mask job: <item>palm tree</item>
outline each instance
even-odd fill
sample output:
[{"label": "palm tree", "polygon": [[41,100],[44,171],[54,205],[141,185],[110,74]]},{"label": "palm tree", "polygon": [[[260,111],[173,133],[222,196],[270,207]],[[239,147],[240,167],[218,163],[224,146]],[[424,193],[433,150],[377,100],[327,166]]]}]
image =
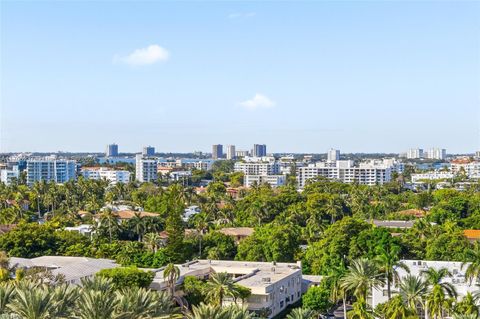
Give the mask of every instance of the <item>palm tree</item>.
[{"label": "palm tree", "polygon": [[134,234],[136,234],[138,238],[138,242],[141,242],[146,227],[145,222],[143,217],[142,217],[140,212],[136,212],[129,222],[133,229]]},{"label": "palm tree", "polygon": [[79,294],[77,287],[72,285],[63,284],[55,287],[53,291],[52,290],[53,295],[52,297],[54,304],[52,315],[53,318],[70,318],[72,312],[75,308],[75,304]]},{"label": "palm tree", "polygon": [[352,261],[351,265],[348,267],[347,272],[341,279],[340,287],[346,291],[352,291],[354,295],[358,299],[366,300],[370,289],[377,288],[384,284],[384,280],[382,274],[375,263],[367,259],[361,258]]},{"label": "palm tree", "polygon": [[223,307],[219,305],[207,304],[202,303],[197,306],[193,305],[191,312],[187,314],[186,318],[189,319],[252,319],[255,317],[244,307],[240,307],[235,305],[231,305],[227,307]]},{"label": "palm tree", "polygon": [[466,253],[466,260],[468,260],[471,262],[463,262],[461,267],[462,269],[466,266],[467,266],[465,274],[466,279],[468,280],[470,284],[471,284],[473,280],[477,280],[480,276],[480,244],[479,242],[475,242],[472,248],[467,250]]},{"label": "palm tree", "polygon": [[138,319],[155,318],[161,316],[168,316],[173,314],[172,301],[170,297],[167,297],[165,293],[160,292],[160,293],[143,288],[135,287],[129,287],[116,292],[119,302],[115,311],[120,314],[120,319]]},{"label": "palm tree", "polygon": [[428,286],[426,282],[420,277],[415,276],[408,274],[399,284],[399,294],[403,300],[414,313],[414,314],[418,314],[418,307],[423,305],[423,300],[428,291]]},{"label": "palm tree", "polygon": [[84,290],[99,291],[103,293],[109,293],[113,291],[113,282],[111,279],[103,277],[97,276],[95,276],[91,278],[85,278],[81,279],[81,285],[83,289]]},{"label": "palm tree", "polygon": [[286,319],[314,319],[318,318],[318,314],[313,310],[305,308],[295,308],[287,315]]},{"label": "palm tree", "polygon": [[117,230],[119,226],[118,224],[117,217],[111,209],[106,209],[100,216],[100,220],[99,222],[100,226],[104,226],[107,228],[109,235],[110,243],[112,240],[113,234],[112,234],[114,230]]},{"label": "palm tree", "polygon": [[399,294],[391,299],[386,303],[384,308],[381,314],[383,318],[394,319],[399,319],[410,318],[415,315],[414,311],[407,305]]},{"label": "palm tree", "polygon": [[468,292],[467,293],[460,302],[457,302],[455,306],[455,314],[475,315],[475,317],[478,317],[479,313],[478,300],[478,296],[475,296]]},{"label": "palm tree", "polygon": [[454,314],[453,319],[478,319],[478,316],[473,314]]},{"label": "palm tree", "polygon": [[363,297],[361,297],[357,299],[357,300],[352,306],[353,309],[348,313],[348,319],[373,319],[372,310]]},{"label": "palm tree", "polygon": [[175,296],[175,289],[176,283],[180,275],[180,271],[179,268],[172,263],[169,263],[165,268],[163,274],[164,279],[167,281],[167,287],[171,297]]},{"label": "palm tree", "polygon": [[212,273],[207,283],[207,299],[213,304],[222,306],[224,297],[229,296],[234,296],[236,292],[234,283],[230,275],[225,272],[223,273]]},{"label": "palm tree", "polygon": [[391,284],[394,279],[398,281],[399,279],[397,269],[401,268],[408,272],[409,272],[408,266],[404,263],[400,261],[400,246],[389,246],[383,247],[379,250],[379,254],[376,259],[380,266],[382,271],[385,275],[386,282],[387,286],[387,290],[388,300],[392,299],[391,298]]},{"label": "palm tree", "polygon": [[338,216],[343,212],[343,206],[340,201],[340,197],[337,195],[332,195],[328,197],[325,207],[325,211],[331,216],[331,224],[333,224]]},{"label": "palm tree", "polygon": [[7,306],[11,312],[19,316],[24,319],[48,319],[53,317],[54,309],[54,305],[53,294],[45,287],[39,286],[34,289],[30,289],[26,286],[17,286],[15,293],[15,298]]},{"label": "palm tree", "polygon": [[188,319],[227,319],[224,309],[222,307],[215,305],[201,303],[201,304],[197,306],[193,306],[191,311],[187,316]]},{"label": "palm tree", "polygon": [[111,292],[104,292],[97,290],[88,290],[83,290],[83,291],[77,301],[75,314],[73,318],[82,319],[111,319],[118,318],[118,316],[115,316],[115,311],[117,306],[119,302],[115,295]]},{"label": "palm tree", "polygon": [[208,228],[210,220],[210,215],[205,212],[201,212],[201,213],[195,215],[194,218],[194,222],[196,230],[199,232],[199,258],[201,258],[202,254],[202,244],[203,236]]},{"label": "palm tree", "polygon": [[156,253],[161,244],[161,238],[159,234],[157,233],[148,233],[144,235],[143,239],[147,246],[152,252]]},{"label": "palm tree", "polygon": [[0,285],[0,314],[2,314],[6,313],[8,304],[12,301],[15,296],[15,288],[13,285],[9,284],[2,284],[4,285]]},{"label": "palm tree", "polygon": [[447,277],[451,277],[453,275],[445,268],[438,269],[430,268],[421,272],[421,273],[425,278],[429,288],[429,292],[426,297],[425,310],[426,315],[432,316],[435,318],[443,318],[444,311],[450,311],[452,304],[451,298],[457,297],[457,295],[455,288],[452,284],[443,280]]}]

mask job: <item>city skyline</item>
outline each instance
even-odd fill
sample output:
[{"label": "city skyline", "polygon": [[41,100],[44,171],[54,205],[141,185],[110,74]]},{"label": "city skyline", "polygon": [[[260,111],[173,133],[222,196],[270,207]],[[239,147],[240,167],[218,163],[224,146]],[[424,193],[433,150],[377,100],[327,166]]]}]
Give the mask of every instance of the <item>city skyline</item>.
[{"label": "city skyline", "polygon": [[254,142],[268,144],[268,152],[323,153],[332,147],[351,152],[403,152],[412,147],[442,147],[453,153],[472,153],[480,148],[479,115],[480,60],[479,55],[479,3],[417,2],[359,2],[351,3],[319,2],[302,2],[293,7],[287,3],[218,2],[206,3],[116,3],[2,2],[0,152],[30,151],[34,152],[79,151],[103,152],[108,142],[117,141],[120,152],[141,152],[143,145],[154,145],[159,152],[210,151],[212,144],[236,145],[238,149],[249,149]]}]

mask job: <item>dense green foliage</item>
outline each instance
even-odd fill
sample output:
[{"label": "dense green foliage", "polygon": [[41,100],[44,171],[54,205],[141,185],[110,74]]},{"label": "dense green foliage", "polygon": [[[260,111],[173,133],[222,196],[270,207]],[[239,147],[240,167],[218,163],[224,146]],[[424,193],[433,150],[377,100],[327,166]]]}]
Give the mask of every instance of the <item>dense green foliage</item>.
[{"label": "dense green foliage", "polygon": [[[218,161],[210,173],[214,180],[209,186],[200,190],[179,185],[159,186],[151,183],[137,184],[120,184],[110,187],[103,181],[80,180],[59,185],[48,183],[37,183],[31,187],[15,183],[9,186],[0,183],[0,221],[4,224],[16,224],[15,228],[0,236],[0,250],[6,251],[9,256],[28,257],[51,255],[84,256],[113,259],[125,266],[150,267],[159,268],[172,262],[179,263],[198,258],[290,262],[302,260],[303,272],[328,276],[338,281],[346,272],[351,274],[355,266],[373,270],[372,265],[365,263],[355,264],[353,260],[367,260],[377,263],[385,279],[390,283],[398,259],[450,260],[480,263],[480,253],[475,253],[475,246],[464,237],[462,230],[480,228],[480,185],[474,184],[463,192],[451,189],[416,191],[404,189],[400,182],[370,187],[353,184],[343,184],[319,178],[308,183],[303,192],[298,192],[292,184],[274,189],[266,185],[257,185],[248,190],[238,189],[233,198],[227,186],[238,186],[241,175],[232,172],[232,161]],[[310,307],[324,311],[330,302],[336,302],[340,297],[326,294],[328,290],[335,291],[336,284],[331,283],[327,286],[314,289],[305,297]],[[156,213],[157,216],[143,217],[138,213],[128,221],[118,222],[109,206],[121,204]],[[185,283],[191,303],[199,305],[217,297],[205,293],[206,283],[190,280]],[[411,229],[391,229],[374,227],[372,219],[387,219],[415,220]],[[222,227],[251,227],[255,229],[253,235],[237,243],[235,239],[219,232]],[[90,237],[64,231],[64,227],[77,225],[83,223],[93,224],[94,235]],[[353,311],[360,314],[366,311],[365,295],[350,293],[349,297],[357,301]],[[184,208],[196,204],[202,211],[186,222],[182,218]],[[400,300],[393,297],[383,310],[388,312]],[[368,282],[365,276],[359,282],[348,276],[351,285]],[[456,307],[468,308],[468,300]],[[408,210],[414,210],[415,215],[407,214]],[[41,224],[36,221],[40,218],[46,222]],[[30,203],[26,208],[22,203]]]},{"label": "dense green foliage", "polygon": [[98,276],[110,279],[115,288],[119,289],[125,287],[133,287],[148,288],[150,285],[154,277],[154,273],[150,271],[145,271],[132,267],[118,267],[120,268],[105,269],[101,270],[97,275]]}]

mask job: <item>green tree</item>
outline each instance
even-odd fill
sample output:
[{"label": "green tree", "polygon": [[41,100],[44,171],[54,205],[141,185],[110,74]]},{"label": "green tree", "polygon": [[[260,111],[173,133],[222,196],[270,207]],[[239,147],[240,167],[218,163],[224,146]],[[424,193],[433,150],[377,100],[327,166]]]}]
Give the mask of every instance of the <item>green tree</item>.
[{"label": "green tree", "polygon": [[287,315],[286,319],[314,319],[318,318],[318,314],[314,310],[306,308],[295,308]]},{"label": "green tree", "polygon": [[154,273],[150,271],[145,271],[138,269],[134,267],[117,267],[119,268],[104,269],[98,272],[97,276],[111,279],[113,284],[116,289],[127,287],[140,287],[147,288],[151,283],[154,277]]},{"label": "green tree", "polygon": [[351,291],[358,300],[366,300],[370,289],[377,288],[385,283],[382,274],[376,264],[372,261],[365,259],[356,259],[358,260],[353,260],[347,270],[347,272],[341,280],[341,287],[347,291]]}]

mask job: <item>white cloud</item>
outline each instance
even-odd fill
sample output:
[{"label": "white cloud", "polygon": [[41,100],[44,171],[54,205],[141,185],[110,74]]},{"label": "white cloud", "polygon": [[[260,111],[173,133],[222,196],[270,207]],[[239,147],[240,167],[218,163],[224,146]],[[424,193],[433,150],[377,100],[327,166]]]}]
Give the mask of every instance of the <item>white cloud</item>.
[{"label": "white cloud", "polygon": [[227,16],[230,19],[236,19],[251,18],[255,16],[256,14],[256,12],[234,12],[236,13],[232,13]]},{"label": "white cloud", "polygon": [[266,96],[262,94],[258,93],[257,92],[253,98],[239,103],[240,105],[241,106],[247,109],[252,110],[260,109],[265,108],[270,108],[275,107],[276,103]]},{"label": "white cloud", "polygon": [[125,56],[115,55],[113,59],[113,63],[123,63],[134,66],[150,65],[151,64],[168,60],[170,55],[167,50],[158,45],[154,44],[147,47],[134,50],[133,52]]}]

